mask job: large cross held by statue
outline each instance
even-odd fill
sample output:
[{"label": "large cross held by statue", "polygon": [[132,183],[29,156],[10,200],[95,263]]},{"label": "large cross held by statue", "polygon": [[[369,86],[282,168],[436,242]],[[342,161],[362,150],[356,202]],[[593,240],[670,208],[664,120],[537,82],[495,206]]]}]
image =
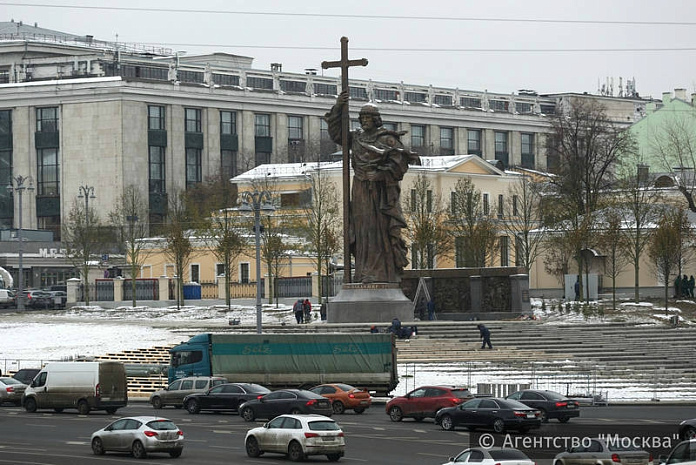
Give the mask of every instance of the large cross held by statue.
[{"label": "large cross held by statue", "polygon": [[[341,128],[342,134],[343,202],[344,247],[344,283],[351,283],[352,279],[349,226],[350,218],[349,214],[350,206],[350,162],[348,140],[348,135],[350,130],[348,101],[345,101],[342,113]],[[368,60],[364,58],[353,60],[348,60],[348,38],[344,36],[340,39],[341,43],[341,59],[338,61],[326,61],[322,62],[322,69],[335,68],[341,68],[341,90],[349,90],[348,69],[351,66],[367,66]]]}]

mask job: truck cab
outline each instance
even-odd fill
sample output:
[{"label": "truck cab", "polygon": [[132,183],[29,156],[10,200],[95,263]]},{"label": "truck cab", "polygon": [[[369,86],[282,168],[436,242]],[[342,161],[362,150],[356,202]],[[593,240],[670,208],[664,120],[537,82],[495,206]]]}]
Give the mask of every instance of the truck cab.
[{"label": "truck cab", "polygon": [[170,384],[177,379],[194,376],[211,376],[210,343],[210,339],[209,334],[200,334],[192,337],[189,341],[176,346],[170,349],[170,364],[168,374],[168,380]]}]

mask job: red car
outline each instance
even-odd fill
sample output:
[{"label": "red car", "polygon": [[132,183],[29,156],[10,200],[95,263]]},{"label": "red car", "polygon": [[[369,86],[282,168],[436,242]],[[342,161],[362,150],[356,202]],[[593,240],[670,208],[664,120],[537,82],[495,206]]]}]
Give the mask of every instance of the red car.
[{"label": "red car", "polygon": [[420,421],[427,417],[434,418],[438,410],[442,408],[456,406],[474,397],[466,387],[446,386],[422,386],[410,392],[403,396],[393,398],[386,405],[386,412],[392,421],[397,422],[409,417],[414,419]]}]

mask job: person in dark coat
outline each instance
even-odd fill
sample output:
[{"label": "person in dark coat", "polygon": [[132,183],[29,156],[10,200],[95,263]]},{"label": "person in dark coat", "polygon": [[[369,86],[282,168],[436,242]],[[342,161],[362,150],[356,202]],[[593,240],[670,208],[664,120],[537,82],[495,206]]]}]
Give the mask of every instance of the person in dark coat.
[{"label": "person in dark coat", "polygon": [[311,321],[311,310],[312,308],[311,303],[309,299],[305,299],[304,303],[303,304],[304,318],[304,322],[306,323],[310,323]]},{"label": "person in dark coat", "polygon": [[303,300],[302,299],[298,299],[298,301],[293,305],[293,309],[296,320],[299,325],[303,322],[304,304]]},{"label": "person in dark coat", "polygon": [[689,297],[689,279],[685,273],[682,278],[681,285],[681,296],[684,297]]},{"label": "person in dark coat", "polygon": [[480,333],[480,337],[482,340],[482,344],[481,349],[485,349],[486,345],[488,345],[488,349],[492,349],[492,345],[490,339],[490,331],[486,326],[482,324],[478,324],[477,327],[479,329]]},{"label": "person in dark coat", "polygon": [[682,276],[678,275],[677,276],[674,283],[675,294],[675,298],[679,298],[681,295],[682,284],[681,283],[681,277]]},{"label": "person in dark coat", "polygon": [[691,275],[689,279],[688,290],[689,288],[689,296],[692,298],[694,298],[694,289],[696,285],[696,280],[694,277],[694,275]]},{"label": "person in dark coat", "polygon": [[435,305],[434,298],[432,298],[428,301],[427,306],[428,316],[428,320],[432,321],[435,320]]}]

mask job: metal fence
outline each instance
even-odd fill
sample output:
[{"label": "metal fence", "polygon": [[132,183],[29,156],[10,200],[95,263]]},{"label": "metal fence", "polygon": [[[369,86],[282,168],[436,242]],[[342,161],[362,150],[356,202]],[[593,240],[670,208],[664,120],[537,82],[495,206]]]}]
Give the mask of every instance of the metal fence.
[{"label": "metal fence", "polygon": [[[136,296],[136,300],[159,300],[159,280],[151,278],[135,279],[136,287],[135,292]],[[123,301],[132,301],[132,280],[128,279],[123,282]]]},{"label": "metal fence", "polygon": [[276,297],[280,298],[307,297],[312,296],[312,279],[310,275],[306,277],[283,277],[275,279],[276,293]]},{"label": "metal fence", "polygon": [[99,301],[114,301],[114,283],[112,279],[97,279],[94,284],[95,296],[94,300]]}]

